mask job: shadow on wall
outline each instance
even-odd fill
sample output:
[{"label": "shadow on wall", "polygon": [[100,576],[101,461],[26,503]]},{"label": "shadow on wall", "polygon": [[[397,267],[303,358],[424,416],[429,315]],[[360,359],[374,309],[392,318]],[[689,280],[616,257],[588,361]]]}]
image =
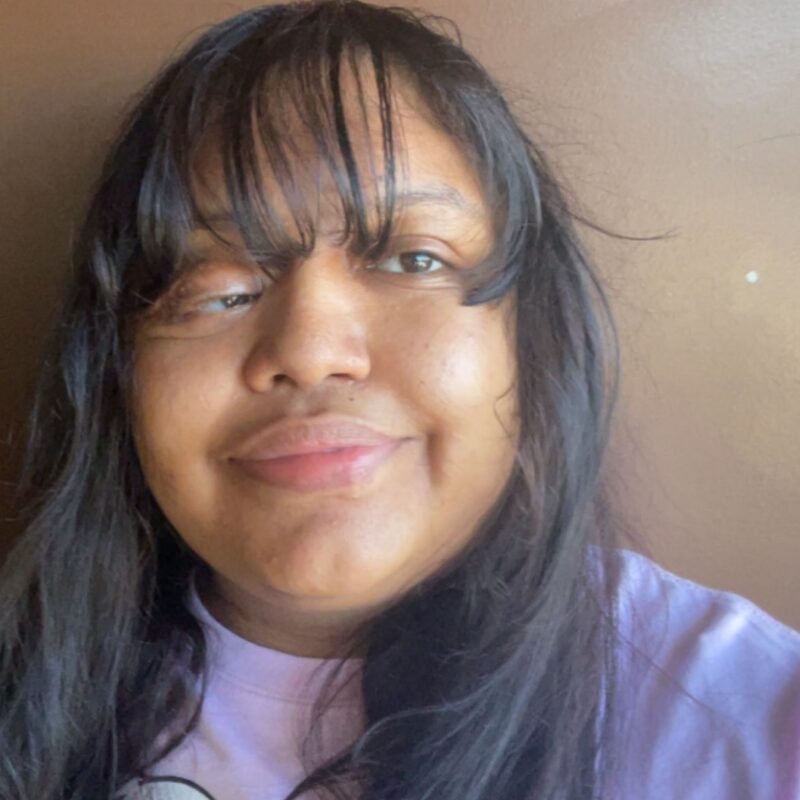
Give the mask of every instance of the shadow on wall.
[{"label": "shadow on wall", "polygon": [[119,107],[63,107],[55,114],[43,104],[26,115],[3,120],[2,173],[4,190],[0,198],[0,217],[3,221],[2,261],[3,297],[0,318],[0,340],[7,343],[0,352],[0,550],[18,527],[9,515],[25,441],[25,420],[48,336],[56,334],[55,325],[70,267],[70,251],[86,201],[99,172],[104,150],[120,119]]}]

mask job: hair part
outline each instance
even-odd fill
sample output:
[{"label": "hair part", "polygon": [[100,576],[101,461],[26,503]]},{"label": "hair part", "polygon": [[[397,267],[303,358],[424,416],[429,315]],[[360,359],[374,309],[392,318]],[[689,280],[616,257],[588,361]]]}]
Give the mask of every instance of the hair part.
[{"label": "hair part", "polygon": [[[379,252],[391,235],[397,179],[393,84],[408,80],[431,120],[458,143],[482,180],[496,214],[496,244],[485,279],[465,292],[464,304],[480,304],[514,293],[521,437],[514,470],[503,492],[463,551],[357,633],[352,650],[364,646],[363,697],[367,727],[352,745],[322,766],[314,765],[287,800],[313,788],[340,799],[354,782],[364,800],[587,800],[598,797],[613,763],[614,625],[613,519],[600,477],[618,379],[616,334],[605,297],[575,234],[564,199],[542,156],[518,123],[497,86],[440,18],[348,0],[257,7],[212,28],[159,75],[138,100],[107,159],[74,254],[75,277],[34,404],[20,502],[28,524],[0,573],[0,672],[4,701],[0,719],[0,796],[45,800],[112,797],[118,787],[164,756],[191,731],[201,709],[195,693],[206,677],[204,633],[185,605],[190,584],[207,570],[167,521],[145,484],[132,441],[128,395],[132,354],[126,329],[174,278],[190,231],[200,225],[224,238],[202,206],[198,166],[210,150],[222,164],[226,208],[252,255],[273,266],[311,252],[315,233],[294,148],[309,141],[340,196],[345,236],[361,252]],[[380,105],[384,204],[369,209],[353,146],[341,75],[354,75],[358,103],[366,96],[355,64],[367,57]],[[265,155],[298,235],[290,235],[262,181]],[[288,113],[302,134],[288,138],[280,122]],[[330,695],[320,695],[311,744]]]}]

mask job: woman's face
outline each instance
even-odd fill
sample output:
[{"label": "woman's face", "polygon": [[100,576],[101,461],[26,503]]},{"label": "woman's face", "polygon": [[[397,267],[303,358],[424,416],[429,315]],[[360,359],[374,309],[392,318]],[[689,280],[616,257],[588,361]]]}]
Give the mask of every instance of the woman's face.
[{"label": "woman's face", "polygon": [[[301,655],[323,655],[350,625],[367,619],[464,547],[508,480],[518,441],[512,299],[473,307],[462,305],[462,288],[471,268],[490,252],[493,242],[491,220],[474,171],[452,140],[416,113],[411,96],[397,95],[402,127],[398,196],[404,198],[391,254],[375,264],[360,263],[335,241],[341,222],[323,181],[319,196],[316,250],[271,281],[258,268],[220,248],[207,232],[197,231],[191,243],[199,262],[137,326],[133,400],[136,444],[145,477],[160,507],[184,540],[212,568],[218,613],[249,638]],[[377,107],[370,102],[371,125],[356,142],[356,156],[364,168],[380,149]],[[220,186],[210,166],[205,182]]]}]

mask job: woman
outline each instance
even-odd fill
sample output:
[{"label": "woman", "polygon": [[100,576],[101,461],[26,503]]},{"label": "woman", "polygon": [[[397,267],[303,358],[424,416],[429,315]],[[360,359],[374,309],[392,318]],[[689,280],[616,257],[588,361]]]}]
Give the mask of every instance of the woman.
[{"label": "woman", "polygon": [[[600,473],[616,386],[616,339],[602,292],[582,252],[558,188],[486,72],[430,19],[349,0],[263,7],[214,27],[160,74],[138,102],[108,159],[77,246],[73,289],[34,408],[21,506],[29,522],[2,572],[2,759],[0,797],[27,799],[98,798],[260,800],[318,796],[408,800],[636,797],[793,797],[800,784],[792,748],[798,720],[784,713],[798,698],[799,637],[737,598],[681,583],[641,557],[617,549]],[[770,731],[742,732],[742,714]]]}]

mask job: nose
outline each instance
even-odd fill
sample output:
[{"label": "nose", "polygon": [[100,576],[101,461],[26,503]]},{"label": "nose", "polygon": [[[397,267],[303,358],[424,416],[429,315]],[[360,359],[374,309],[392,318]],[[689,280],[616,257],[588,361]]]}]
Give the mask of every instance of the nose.
[{"label": "nose", "polygon": [[337,249],[331,248],[294,265],[267,290],[257,335],[244,366],[244,380],[253,391],[266,392],[281,383],[290,383],[300,389],[308,390],[331,378],[363,382],[370,373],[370,364],[362,297],[345,254]]}]

